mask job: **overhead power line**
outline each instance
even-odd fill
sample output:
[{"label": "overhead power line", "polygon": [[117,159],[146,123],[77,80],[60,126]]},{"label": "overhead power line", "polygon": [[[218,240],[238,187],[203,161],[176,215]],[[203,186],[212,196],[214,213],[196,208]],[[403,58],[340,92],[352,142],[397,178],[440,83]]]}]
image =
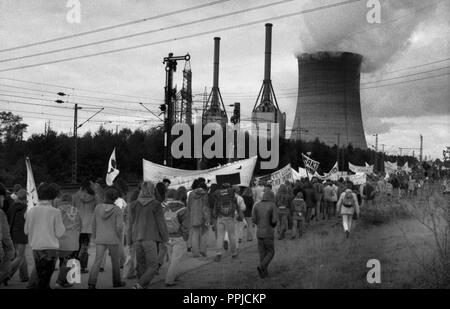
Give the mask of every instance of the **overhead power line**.
[{"label": "overhead power line", "polygon": [[0,70],[0,72],[4,72],[27,68],[36,67],[38,66],[52,64],[81,59],[124,51],[134,49],[155,45],[192,38],[222,31],[226,31],[240,28],[271,21],[292,17],[304,14],[345,5],[352,3],[363,1],[364,0],[349,0],[341,2],[295,12],[281,15],[269,18],[265,18],[250,22],[229,26],[214,29],[183,36],[147,43],[140,44],[132,46],[120,48],[94,53],[49,61],[26,65],[19,66]]},{"label": "overhead power line", "polygon": [[116,37],[98,41],[83,44],[62,48],[21,56],[4,59],[0,60],[0,63],[13,61],[51,54],[60,52],[82,48],[97,45],[111,42],[119,40],[128,39],[135,37],[169,30],[192,25],[205,22],[240,14],[245,13],[252,11],[270,7],[291,2],[296,0],[283,0],[277,2],[261,5],[245,9],[238,10],[232,12],[214,16],[204,18],[179,24],[174,25],[150,30]]},{"label": "overhead power line", "polygon": [[211,6],[222,3],[232,1],[230,0],[217,0],[219,1],[210,2],[195,6],[187,8],[165,13],[141,19],[119,24],[100,28],[71,35],[64,36],[52,39],[31,43],[14,47],[4,49],[0,50],[0,52],[5,52],[44,44],[77,37],[109,30],[136,24],[148,21],[170,16],[195,10],[202,8]]}]

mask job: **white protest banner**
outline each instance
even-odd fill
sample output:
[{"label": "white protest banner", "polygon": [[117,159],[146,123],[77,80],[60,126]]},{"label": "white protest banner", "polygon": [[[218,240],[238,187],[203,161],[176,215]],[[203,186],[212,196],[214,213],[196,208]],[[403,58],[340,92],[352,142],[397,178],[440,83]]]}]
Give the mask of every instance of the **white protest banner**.
[{"label": "white protest banner", "polygon": [[366,166],[360,166],[354,165],[349,162],[348,164],[351,171],[355,173],[361,173],[372,174],[373,172],[373,165],[368,165],[366,162]]},{"label": "white protest banner", "polygon": [[315,173],[320,163],[317,161],[313,160],[307,156],[302,153],[302,157],[304,164],[305,168],[306,168],[308,173],[312,176],[309,177],[312,177]]},{"label": "white protest banner", "polygon": [[119,171],[117,168],[115,151],[115,147],[109,159],[107,174],[106,177],[106,183],[108,186],[112,186],[113,184],[114,179],[118,176],[119,172]]},{"label": "white protest banner", "polygon": [[388,161],[385,161],[384,164],[385,172],[388,172],[392,174],[393,173],[397,172],[398,168],[397,162],[392,163]]},{"label": "white protest banner", "polygon": [[404,162],[406,163],[401,167],[401,170],[406,172],[409,173],[413,170],[410,168],[409,169],[408,162]]},{"label": "white protest banner", "polygon": [[38,201],[37,189],[36,187],[34,178],[29,157],[26,157],[25,162],[26,162],[27,176],[27,195],[28,195],[27,200],[28,210],[37,205]]},{"label": "white protest banner", "polygon": [[298,174],[300,178],[308,178],[308,176],[307,172],[305,168],[299,167],[299,169]]},{"label": "white protest banner", "polygon": [[165,178],[169,179],[171,183],[170,187],[175,189],[181,186],[184,186],[189,189],[194,180],[200,177],[204,177],[207,183],[216,183],[216,175],[225,175],[239,172],[241,181],[240,186],[249,186],[257,160],[256,155],[254,157],[230,163],[226,165],[204,170],[188,170],[172,168],[154,163],[147,160],[143,159],[143,177],[144,181],[151,181],[156,182],[161,181]]},{"label": "white protest banner", "polygon": [[291,181],[293,180],[292,169],[290,164],[287,165],[281,169],[271,174],[271,179],[272,189],[275,193],[276,192],[281,184],[283,184],[287,181]]},{"label": "white protest banner", "polygon": [[353,175],[350,175],[348,179],[356,185],[360,185],[366,183],[366,174],[364,173],[357,173]]}]

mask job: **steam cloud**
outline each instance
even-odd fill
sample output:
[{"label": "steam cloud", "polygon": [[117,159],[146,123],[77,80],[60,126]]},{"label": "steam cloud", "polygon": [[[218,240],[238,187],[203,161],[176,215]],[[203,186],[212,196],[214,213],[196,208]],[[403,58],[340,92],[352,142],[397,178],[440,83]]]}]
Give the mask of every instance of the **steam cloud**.
[{"label": "steam cloud", "polygon": [[[301,46],[299,53],[312,53],[320,51],[345,51],[358,53],[363,55],[362,72],[368,73],[375,72],[391,61],[410,45],[415,30],[419,25],[430,17],[436,9],[436,3],[441,1],[401,0],[380,0],[381,6],[381,24],[370,24],[366,17],[371,8],[367,7],[367,1],[361,1],[326,10],[304,15],[305,28],[303,26],[300,34]],[[330,2],[311,0],[304,7],[313,7],[329,4]]]}]

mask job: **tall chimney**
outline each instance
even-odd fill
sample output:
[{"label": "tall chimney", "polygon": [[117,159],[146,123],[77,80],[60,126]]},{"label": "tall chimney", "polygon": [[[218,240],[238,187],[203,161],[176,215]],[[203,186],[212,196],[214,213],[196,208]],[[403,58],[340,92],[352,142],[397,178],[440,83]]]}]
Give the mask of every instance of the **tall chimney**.
[{"label": "tall chimney", "polygon": [[271,55],[272,35],[272,24],[268,22],[265,26],[265,63],[264,80],[265,82],[270,80],[271,78]]},{"label": "tall chimney", "polygon": [[218,88],[219,84],[219,64],[220,44],[220,37],[215,37],[214,40],[214,57],[213,76],[213,88]]}]

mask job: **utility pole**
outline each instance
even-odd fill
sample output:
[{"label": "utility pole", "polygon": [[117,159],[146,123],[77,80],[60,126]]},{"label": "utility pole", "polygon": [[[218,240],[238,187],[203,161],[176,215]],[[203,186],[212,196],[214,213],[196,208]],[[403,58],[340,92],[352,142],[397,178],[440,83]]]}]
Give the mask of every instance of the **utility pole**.
[{"label": "utility pole", "polygon": [[419,161],[422,162],[423,156],[423,137],[424,136],[420,135],[420,152]]},{"label": "utility pole", "polygon": [[386,144],[381,144],[382,148],[382,160],[383,172],[384,170],[384,163],[385,157],[384,159],[385,153],[385,148]]},{"label": "utility pole", "polygon": [[78,119],[78,110],[82,108],[80,107],[79,109],[78,104],[74,104],[74,117],[73,134],[74,152],[74,156],[72,172],[72,183],[76,183],[77,181],[77,139]]},{"label": "utility pole", "polygon": [[376,137],[375,142],[375,155],[374,166],[375,170],[378,170],[378,163],[377,165],[378,161],[378,133],[374,135]]},{"label": "utility pole", "polygon": [[[337,157],[338,170],[339,172],[339,159],[340,143],[340,133],[336,133],[337,135],[337,149],[336,153]],[[343,169],[343,166],[342,167]]]}]

